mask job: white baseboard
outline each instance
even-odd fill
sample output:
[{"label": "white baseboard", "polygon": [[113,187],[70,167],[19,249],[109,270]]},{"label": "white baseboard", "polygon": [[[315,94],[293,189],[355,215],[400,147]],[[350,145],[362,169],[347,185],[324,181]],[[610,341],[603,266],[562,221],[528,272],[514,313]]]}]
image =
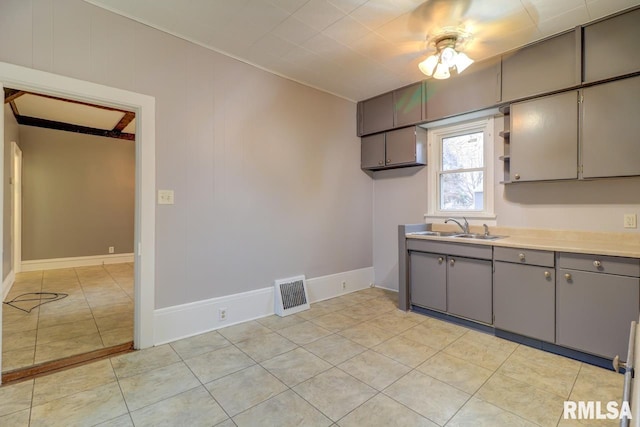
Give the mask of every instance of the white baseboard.
[{"label": "white baseboard", "polygon": [[15,281],[15,274],[13,270],[12,269],[4,280],[2,284],[2,300],[4,301],[11,289]]},{"label": "white baseboard", "polygon": [[134,262],[134,253],[129,253],[127,254],[114,254],[91,256],[76,257],[49,259],[34,260],[22,261],[21,266],[22,272],[67,268],[108,264],[127,263]]},{"label": "white baseboard", "polygon": [[[272,286],[252,291],[154,310],[154,345],[159,345],[229,326],[274,314],[274,288]],[[307,288],[310,302],[316,302],[369,287],[373,280],[373,267],[313,278],[307,279]],[[226,308],[227,318],[223,321],[219,320],[218,311],[222,308]],[[342,289],[342,281],[346,282],[346,290]]]}]

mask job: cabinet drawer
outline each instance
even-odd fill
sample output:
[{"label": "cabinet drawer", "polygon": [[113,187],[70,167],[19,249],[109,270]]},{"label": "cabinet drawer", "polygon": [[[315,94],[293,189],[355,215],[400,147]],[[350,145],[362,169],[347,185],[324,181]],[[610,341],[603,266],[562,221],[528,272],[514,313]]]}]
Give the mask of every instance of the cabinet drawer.
[{"label": "cabinet drawer", "polygon": [[595,255],[586,254],[558,253],[558,267],[563,268],[612,274],[635,277],[640,277],[640,259]]},{"label": "cabinet drawer", "polygon": [[554,252],[517,248],[512,248],[494,247],[494,260],[523,264],[544,266],[553,267],[554,265]]},{"label": "cabinet drawer", "polygon": [[463,244],[450,243],[431,240],[415,239],[407,239],[407,249],[411,251],[429,252],[433,253],[467,257],[472,258],[486,259],[490,260],[492,257],[492,246],[485,245]]}]

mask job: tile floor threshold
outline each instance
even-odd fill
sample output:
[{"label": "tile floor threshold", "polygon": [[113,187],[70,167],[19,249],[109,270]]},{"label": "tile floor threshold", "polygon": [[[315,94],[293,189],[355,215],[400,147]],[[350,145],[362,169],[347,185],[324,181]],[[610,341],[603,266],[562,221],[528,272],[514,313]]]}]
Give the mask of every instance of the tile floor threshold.
[{"label": "tile floor threshold", "polygon": [[2,385],[7,385],[10,383],[36,378],[58,372],[64,370],[81,366],[86,364],[135,351],[134,350],[132,341],[127,343],[117,345],[106,348],[68,357],[54,361],[44,362],[39,364],[2,373]]}]

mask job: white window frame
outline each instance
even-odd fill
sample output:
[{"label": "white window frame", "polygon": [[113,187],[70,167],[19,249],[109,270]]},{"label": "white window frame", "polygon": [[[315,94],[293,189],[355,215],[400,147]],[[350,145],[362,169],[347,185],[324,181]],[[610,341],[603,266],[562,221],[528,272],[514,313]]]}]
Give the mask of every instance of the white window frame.
[{"label": "white window frame", "polygon": [[[469,219],[495,220],[494,205],[494,125],[494,117],[484,117],[486,118],[472,120],[429,129],[427,134],[428,152],[428,211],[425,217],[441,218],[454,217],[465,217]],[[483,211],[442,210],[439,208],[440,192],[439,175],[442,170],[442,161],[441,150],[443,138],[477,132],[483,132],[484,157],[483,180],[484,189],[483,194]]]}]

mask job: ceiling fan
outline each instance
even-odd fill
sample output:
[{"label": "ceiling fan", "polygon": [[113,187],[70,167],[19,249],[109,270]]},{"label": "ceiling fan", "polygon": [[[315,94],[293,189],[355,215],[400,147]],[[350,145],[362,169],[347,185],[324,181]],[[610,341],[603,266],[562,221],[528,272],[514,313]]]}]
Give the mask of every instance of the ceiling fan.
[{"label": "ceiling fan", "polygon": [[491,44],[513,31],[525,29],[535,30],[535,26],[531,26],[531,21],[538,22],[534,7],[527,8],[527,14],[523,16],[523,7],[528,6],[528,2],[513,2],[513,0],[426,0],[411,12],[407,21],[409,33],[422,35],[424,38],[416,55],[426,59],[419,62],[418,67],[423,74],[438,79],[446,79],[463,71],[474,62],[473,58],[490,56]]}]

